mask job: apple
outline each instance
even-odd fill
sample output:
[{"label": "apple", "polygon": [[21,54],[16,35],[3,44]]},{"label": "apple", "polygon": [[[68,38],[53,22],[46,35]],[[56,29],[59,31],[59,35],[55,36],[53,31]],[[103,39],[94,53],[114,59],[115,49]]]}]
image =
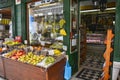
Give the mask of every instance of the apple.
[{"label": "apple", "polygon": [[16,56],[12,56],[11,59],[16,60],[18,58]]},{"label": "apple", "polygon": [[20,51],[17,51],[16,56],[20,56],[26,53],[22,50],[18,50]]}]

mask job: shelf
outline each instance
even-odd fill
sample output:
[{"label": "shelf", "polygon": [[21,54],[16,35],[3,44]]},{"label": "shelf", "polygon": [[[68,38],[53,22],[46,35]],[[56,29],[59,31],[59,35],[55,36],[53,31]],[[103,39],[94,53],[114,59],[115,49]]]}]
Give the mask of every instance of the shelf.
[{"label": "shelf", "polygon": [[85,61],[86,57],[86,50],[87,52],[86,48],[87,50],[86,39],[86,26],[84,24],[81,28],[80,26],[80,30],[81,34],[80,32],[81,36],[80,39],[81,37],[80,41],[81,39],[80,44],[80,64],[81,64]]}]

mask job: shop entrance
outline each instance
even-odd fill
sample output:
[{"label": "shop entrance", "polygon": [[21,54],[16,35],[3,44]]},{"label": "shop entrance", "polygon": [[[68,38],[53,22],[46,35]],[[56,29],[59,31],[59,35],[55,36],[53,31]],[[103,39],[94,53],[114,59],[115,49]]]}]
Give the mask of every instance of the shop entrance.
[{"label": "shop entrance", "polygon": [[[108,0],[106,4],[107,7],[101,8],[100,3],[95,0],[94,1],[96,1],[96,5],[93,1],[82,1],[80,3],[81,6],[80,7],[80,25],[80,64],[79,71],[76,76],[77,78],[81,79],[90,80],[94,79],[95,80],[99,80],[99,77],[100,79],[102,72],[104,62],[105,64],[105,60],[103,56],[103,55],[106,49],[106,44],[103,42],[106,40],[107,34],[107,30],[111,28],[114,34],[115,24],[115,5],[110,7],[109,3],[110,4],[115,4],[115,1],[110,1]],[[113,57],[113,51],[111,54],[111,60]],[[112,45],[113,47],[113,44]]]},{"label": "shop entrance", "polygon": [[0,10],[0,39],[4,40],[2,39],[6,38],[12,37],[12,27],[11,14],[11,8],[3,8],[1,9]]}]

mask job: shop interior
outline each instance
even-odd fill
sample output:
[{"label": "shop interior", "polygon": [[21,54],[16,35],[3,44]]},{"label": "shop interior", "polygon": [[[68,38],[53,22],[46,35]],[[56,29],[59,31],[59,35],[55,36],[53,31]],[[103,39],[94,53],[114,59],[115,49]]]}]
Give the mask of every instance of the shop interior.
[{"label": "shop interior", "polygon": [[10,25],[13,23],[10,23],[11,19],[11,8],[3,8],[1,9],[0,10],[0,39],[4,40],[2,39],[7,38],[11,35],[9,33],[13,31],[10,31]]},{"label": "shop interior", "polygon": [[[86,79],[89,77],[89,80],[92,80],[94,76],[95,77],[97,78],[94,80],[98,80],[102,75],[103,63],[104,65],[105,60],[103,56],[106,50],[106,44],[104,43],[106,39],[107,35],[107,30],[111,28],[114,34],[115,24],[115,5],[113,6],[108,5],[111,4],[115,4],[115,1],[113,0],[101,0],[99,1],[104,1],[100,3],[98,0],[93,0],[89,1],[89,0],[87,1],[81,1],[80,4],[80,21],[81,19],[80,26],[80,58],[80,70],[77,74],[77,78],[88,80]],[[93,72],[98,74],[98,76],[91,74]],[[111,53],[111,57],[112,59],[112,55]],[[97,72],[94,70],[98,70]],[[89,76],[90,74],[92,77]]]}]

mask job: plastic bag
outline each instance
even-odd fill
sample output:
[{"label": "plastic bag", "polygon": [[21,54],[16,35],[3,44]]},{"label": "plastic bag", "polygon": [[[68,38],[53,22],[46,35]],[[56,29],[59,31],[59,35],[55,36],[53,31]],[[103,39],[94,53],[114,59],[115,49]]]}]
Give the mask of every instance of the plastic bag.
[{"label": "plastic bag", "polygon": [[70,80],[71,76],[71,71],[72,73],[71,66],[69,64],[68,59],[66,62],[65,68],[64,79],[66,80]]}]

